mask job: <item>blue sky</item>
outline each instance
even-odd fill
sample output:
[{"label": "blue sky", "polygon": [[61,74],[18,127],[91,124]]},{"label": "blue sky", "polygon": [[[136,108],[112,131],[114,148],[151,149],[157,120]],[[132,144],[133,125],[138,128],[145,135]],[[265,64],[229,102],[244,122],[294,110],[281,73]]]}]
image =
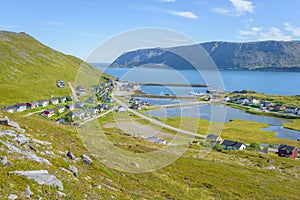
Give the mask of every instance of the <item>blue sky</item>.
[{"label": "blue sky", "polygon": [[296,40],[300,39],[300,0],[205,0],[94,0],[53,0],[49,1],[27,0],[11,0],[1,2],[0,13],[0,29],[4,30],[20,32],[26,32],[45,44],[62,52],[84,58],[99,44],[113,35],[132,29],[147,27],[155,27],[171,29],[177,31],[186,35],[198,42],[219,41],[239,41],[276,40]]}]

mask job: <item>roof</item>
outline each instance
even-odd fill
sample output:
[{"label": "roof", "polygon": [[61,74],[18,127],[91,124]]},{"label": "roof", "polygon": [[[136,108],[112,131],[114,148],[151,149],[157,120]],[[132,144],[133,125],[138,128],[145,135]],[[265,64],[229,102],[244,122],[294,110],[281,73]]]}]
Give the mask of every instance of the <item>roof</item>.
[{"label": "roof", "polygon": [[243,145],[245,145],[243,143],[231,141],[229,140],[225,140],[221,143],[223,144],[221,145],[228,146],[239,148]]},{"label": "roof", "polygon": [[297,147],[293,146],[289,146],[286,144],[280,144],[278,148],[278,150],[294,151],[292,150],[297,149],[299,149]]},{"label": "roof", "polygon": [[210,134],[208,134],[206,138],[209,139],[218,139],[220,137],[218,135]]}]

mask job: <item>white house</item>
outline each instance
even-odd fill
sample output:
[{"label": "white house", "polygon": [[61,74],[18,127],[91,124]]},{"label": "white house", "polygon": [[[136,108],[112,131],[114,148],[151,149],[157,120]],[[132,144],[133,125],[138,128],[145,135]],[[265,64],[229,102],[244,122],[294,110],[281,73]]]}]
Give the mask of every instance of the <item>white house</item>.
[{"label": "white house", "polygon": [[221,144],[224,149],[229,150],[244,150],[246,149],[246,145],[242,143],[238,142],[236,142],[228,140],[223,140],[222,144]]}]

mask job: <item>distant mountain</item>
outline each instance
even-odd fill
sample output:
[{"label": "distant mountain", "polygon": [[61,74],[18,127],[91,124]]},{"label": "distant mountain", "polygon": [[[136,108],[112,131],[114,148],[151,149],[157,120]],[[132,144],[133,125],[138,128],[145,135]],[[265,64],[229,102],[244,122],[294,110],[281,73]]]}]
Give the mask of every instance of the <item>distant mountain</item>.
[{"label": "distant mountain", "polygon": [[[24,101],[38,100],[42,98],[50,98],[50,95],[58,96],[61,95],[68,95],[71,93],[68,87],[67,81],[74,82],[77,73],[83,61],[73,56],[63,54],[44,45],[26,33],[19,33],[3,31],[0,31],[0,105],[7,105]],[[96,68],[86,64],[84,68],[85,72],[84,75],[101,73]],[[66,82],[66,88],[59,88],[56,86],[56,82],[59,78]]]},{"label": "distant mountain", "polygon": [[[200,44],[208,53],[219,69],[236,70],[254,70],[277,71],[300,71],[300,41],[263,41],[261,42],[249,42],[245,43],[223,42],[209,42]],[[166,65],[176,69],[186,69],[193,68],[193,66],[179,56],[172,52],[187,52],[194,53],[195,45],[190,46],[185,46],[165,49],[161,48],[146,49],[142,49],[125,53],[116,59],[109,67],[142,67],[153,66],[158,67],[164,65]]]}]

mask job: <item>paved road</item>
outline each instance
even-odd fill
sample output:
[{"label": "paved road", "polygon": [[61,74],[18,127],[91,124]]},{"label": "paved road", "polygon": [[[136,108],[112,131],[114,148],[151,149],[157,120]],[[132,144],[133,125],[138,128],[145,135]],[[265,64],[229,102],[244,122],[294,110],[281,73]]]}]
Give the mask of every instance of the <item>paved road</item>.
[{"label": "paved road", "polygon": [[134,110],[129,108],[127,104],[121,101],[112,94],[112,99],[114,100],[119,104],[124,107],[130,112],[141,118],[149,121],[154,124],[159,125],[157,126],[163,127],[176,132],[188,135],[195,136],[203,138],[206,136],[202,135],[192,132],[188,131],[173,127],[174,126],[171,126],[159,121],[144,115]]},{"label": "paved road", "polygon": [[68,85],[69,83],[70,88],[72,91],[72,92],[74,99],[75,102],[79,102],[79,98],[78,100],[75,90],[72,85],[70,81],[68,81]]},{"label": "paved road", "polygon": [[207,104],[209,102],[186,102],[188,103],[184,103],[170,104],[163,105],[153,106],[148,107],[152,109],[159,108],[168,108],[179,107],[190,106],[203,104]]},{"label": "paved road", "polygon": [[46,110],[45,109],[41,110],[29,113],[23,116],[28,117],[34,114],[39,113],[41,113]]}]

